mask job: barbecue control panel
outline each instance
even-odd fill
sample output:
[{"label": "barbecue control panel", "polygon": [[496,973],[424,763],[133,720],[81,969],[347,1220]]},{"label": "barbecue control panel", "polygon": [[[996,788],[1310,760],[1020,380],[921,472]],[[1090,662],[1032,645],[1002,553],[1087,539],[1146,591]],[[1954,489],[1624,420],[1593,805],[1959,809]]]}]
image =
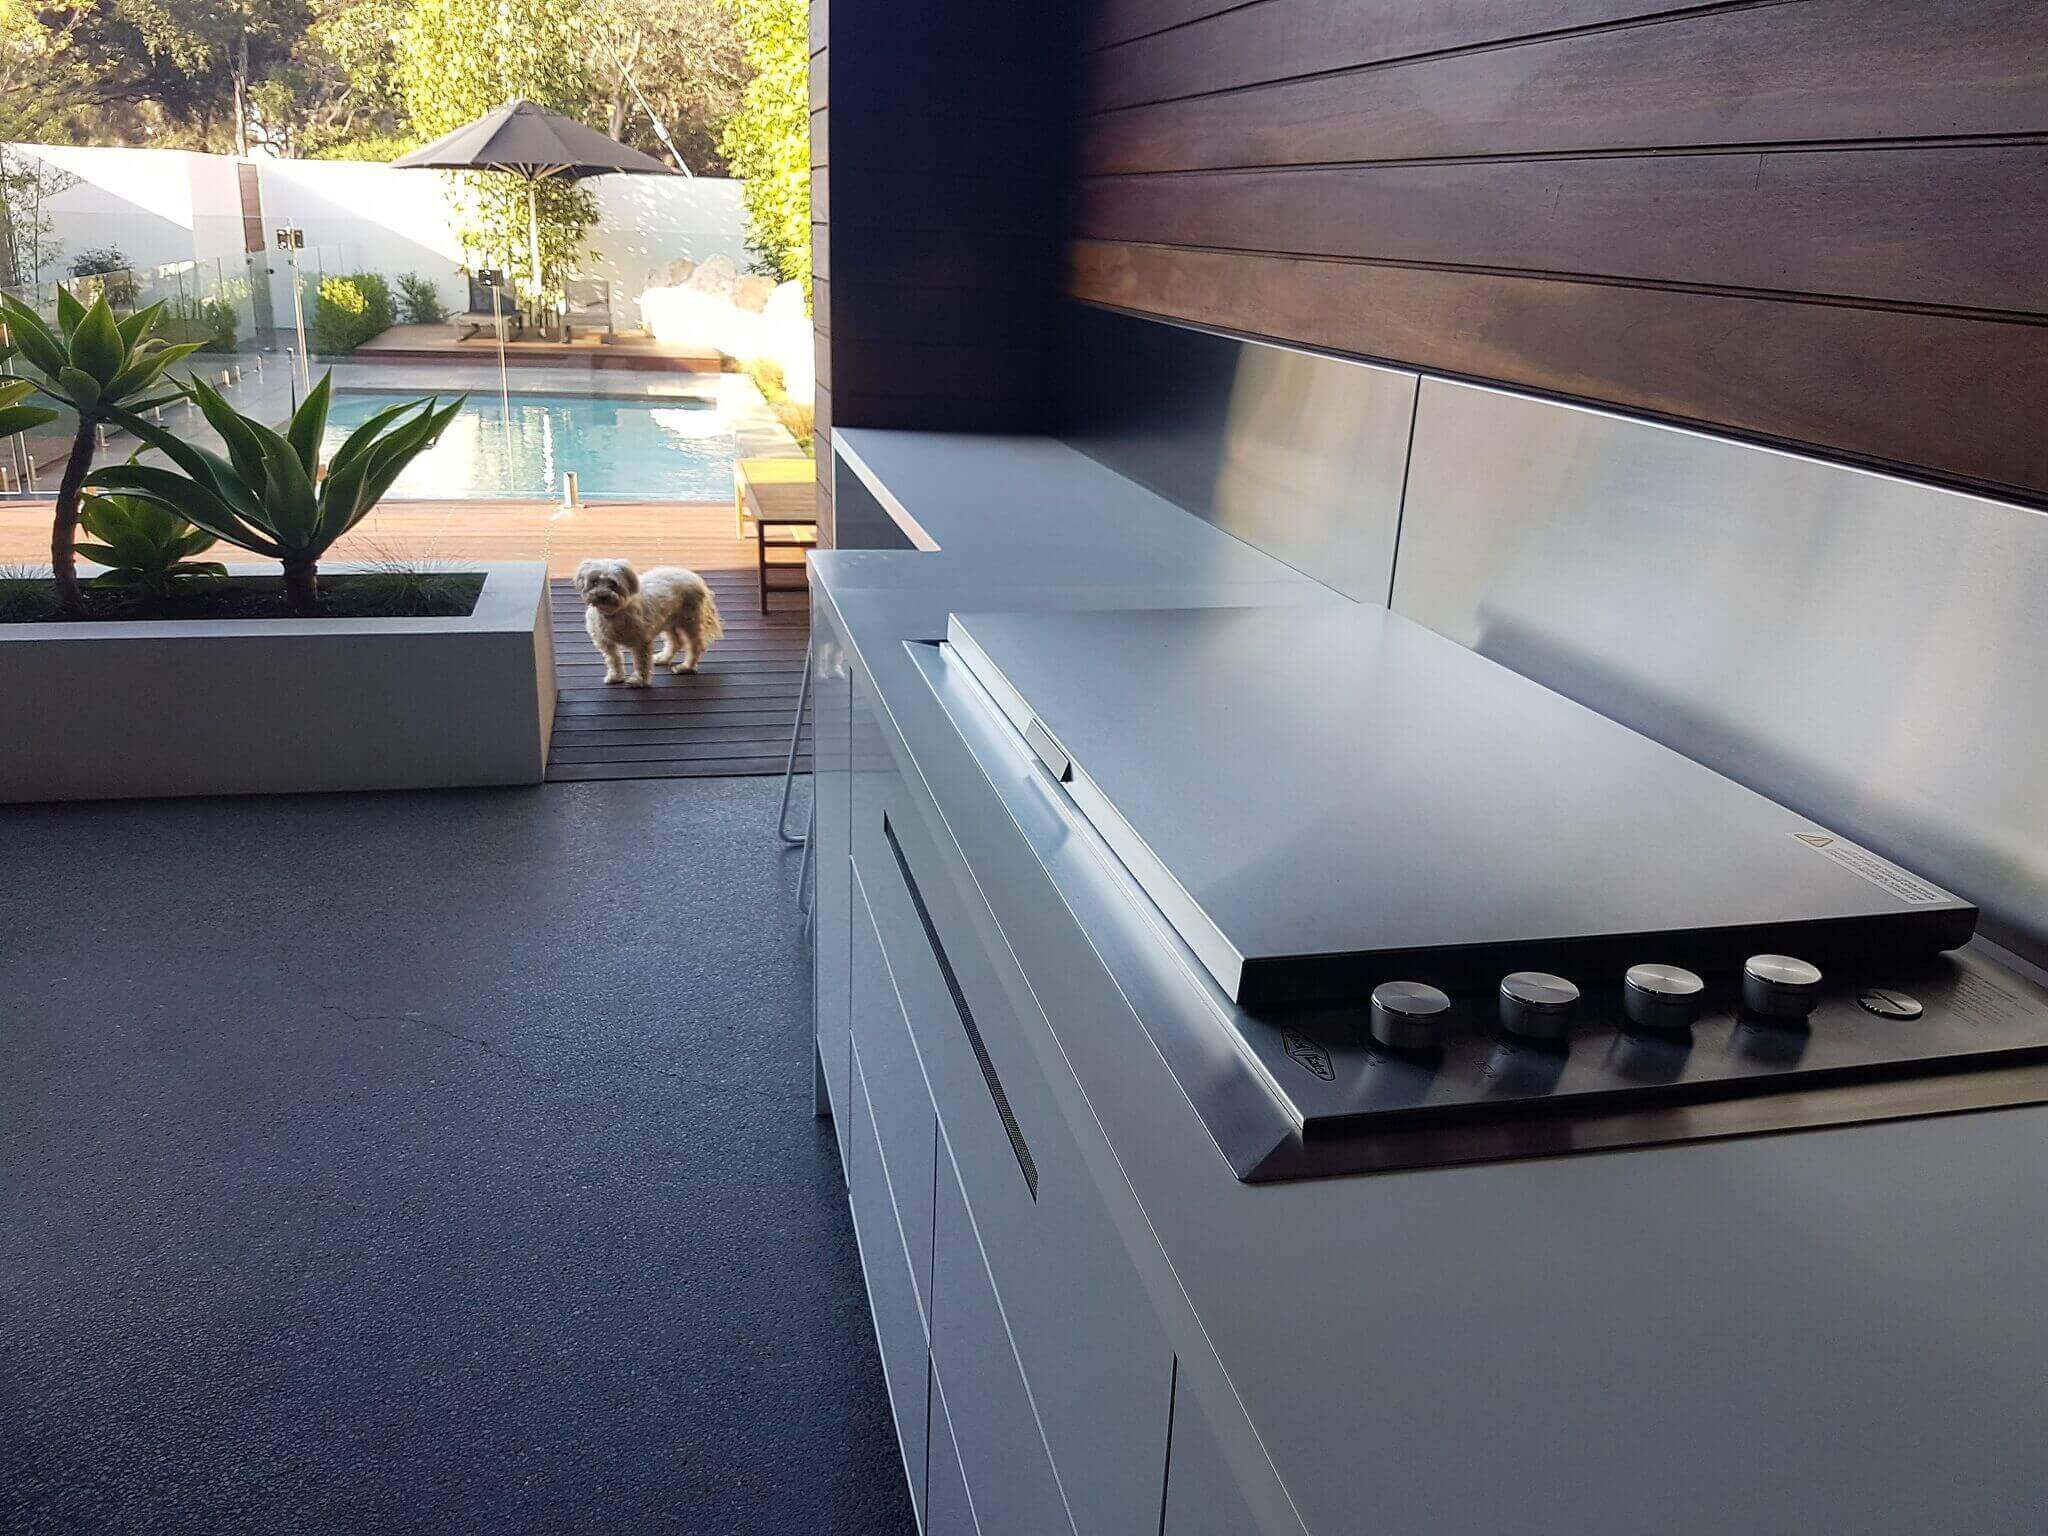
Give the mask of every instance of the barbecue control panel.
[{"label": "barbecue control panel", "polygon": [[[1703,977],[1675,964],[1644,963],[1631,966],[1621,979],[1619,1027],[1669,1035],[1691,1030],[1708,993]],[[1444,1046],[1455,1014],[1449,994],[1417,981],[1392,981],[1374,988],[1369,1001],[1370,1034],[1380,1046],[1401,1051],[1433,1051]],[[1557,1043],[1568,1039],[1583,994],[1570,978],[1540,971],[1519,971],[1503,977],[1498,990],[1498,1023],[1505,1034],[1526,1041]],[[1788,1022],[1807,1020],[1821,1000],[1823,975],[1812,963],[1785,955],[1759,954],[1746,960],[1740,979],[1741,1011],[1755,1019]],[[1858,1003],[1868,1012],[1902,1021],[1919,1018],[1923,1010],[1915,998],[1896,988],[1871,988],[1858,995]]]},{"label": "barbecue control panel", "polygon": [[[1299,1123],[1303,1159],[1344,1172],[1343,1140],[1419,1133],[1432,1162],[1460,1160],[1444,1150],[1461,1135],[1498,1157],[1531,1140],[1536,1152],[1572,1149],[1572,1121],[1627,1121],[1638,1142],[1701,1136],[1699,1106],[1839,1089],[1839,1101],[1807,1101],[1783,1119],[1786,1126],[1877,1118],[1868,1091],[1875,1086],[1962,1080],[2008,1067],[2048,1066],[2048,1001],[2024,979],[1967,951],[1901,967],[1891,974],[1831,975],[1798,956],[1761,952],[1731,970],[1707,973],[1648,959],[1606,978],[1511,971],[1490,990],[1451,990],[1400,978],[1378,984],[1360,1006],[1239,1011],[1236,1031],[1250,1057]],[[1544,1127],[1532,1137],[1516,1132],[1518,1121]],[[1672,1111],[1668,1135],[1657,1132],[1664,1110]]]}]

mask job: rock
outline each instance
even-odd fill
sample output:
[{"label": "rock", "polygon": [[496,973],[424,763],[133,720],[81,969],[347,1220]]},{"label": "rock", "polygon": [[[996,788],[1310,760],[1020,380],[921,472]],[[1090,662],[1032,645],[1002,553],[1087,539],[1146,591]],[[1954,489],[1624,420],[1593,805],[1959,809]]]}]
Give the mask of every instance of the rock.
[{"label": "rock", "polygon": [[742,310],[754,313],[763,312],[776,288],[774,280],[770,277],[749,274],[738,278],[733,286],[732,299],[735,305]]},{"label": "rock", "polygon": [[699,265],[693,259],[682,258],[670,262],[665,270],[663,281],[667,286],[679,286],[687,284]]},{"label": "rock", "polygon": [[737,267],[731,259],[723,256],[714,256],[698,264],[688,281],[687,286],[696,291],[728,298],[738,277]]}]

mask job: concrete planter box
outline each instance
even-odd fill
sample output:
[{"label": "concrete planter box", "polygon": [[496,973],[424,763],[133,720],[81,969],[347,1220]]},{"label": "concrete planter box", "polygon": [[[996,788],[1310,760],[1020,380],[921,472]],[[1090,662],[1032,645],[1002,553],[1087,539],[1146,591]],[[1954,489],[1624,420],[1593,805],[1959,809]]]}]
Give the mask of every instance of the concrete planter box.
[{"label": "concrete planter box", "polygon": [[[556,700],[546,568],[539,562],[476,562],[459,567],[486,576],[473,614],[463,618],[161,621],[0,625],[0,802],[524,784],[542,781]],[[274,566],[230,565],[236,575],[275,574]]]}]

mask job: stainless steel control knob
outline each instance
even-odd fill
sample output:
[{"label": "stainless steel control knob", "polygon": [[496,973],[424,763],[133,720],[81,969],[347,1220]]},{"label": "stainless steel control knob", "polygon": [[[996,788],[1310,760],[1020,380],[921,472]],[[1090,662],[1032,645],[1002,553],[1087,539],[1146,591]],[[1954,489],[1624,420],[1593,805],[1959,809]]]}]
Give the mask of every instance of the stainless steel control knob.
[{"label": "stainless steel control knob", "polygon": [[1542,972],[1517,972],[1504,977],[1499,988],[1499,1016],[1502,1027],[1518,1037],[1552,1042],[1568,1035],[1572,1015],[1581,996],[1578,987],[1568,979]]},{"label": "stainless steel control knob", "polygon": [[1704,994],[1704,982],[1697,974],[1676,966],[1648,963],[1631,966],[1625,973],[1622,997],[1624,1013],[1630,1022],[1646,1029],[1676,1031],[1688,1029],[1698,1014]]},{"label": "stainless steel control knob", "polygon": [[1803,1020],[1811,1014],[1819,1001],[1822,973],[1810,963],[1789,956],[1765,954],[1750,957],[1745,964],[1742,982],[1742,995],[1745,1008],[1755,1016],[1768,1019]]},{"label": "stainless steel control knob", "polygon": [[1398,1050],[1424,1050],[1440,1046],[1451,1017],[1451,1000],[1445,992],[1420,982],[1394,981],[1378,985],[1370,996],[1370,1030],[1380,1044]]}]

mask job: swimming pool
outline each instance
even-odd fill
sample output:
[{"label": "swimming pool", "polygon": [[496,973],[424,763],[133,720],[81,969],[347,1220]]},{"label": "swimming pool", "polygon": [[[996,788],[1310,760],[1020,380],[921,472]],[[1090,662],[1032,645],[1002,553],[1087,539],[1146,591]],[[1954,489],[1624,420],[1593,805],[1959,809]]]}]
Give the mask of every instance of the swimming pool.
[{"label": "swimming pool", "polygon": [[[637,500],[725,501],[731,497],[735,440],[730,421],[712,401],[686,398],[603,398],[550,394],[512,394],[509,420],[499,394],[473,394],[434,447],[407,466],[388,495],[416,499],[559,498],[565,472],[576,472],[583,497]],[[337,393],[332,404],[322,456],[333,453],[350,430],[378,410],[409,396],[380,391]]]}]

